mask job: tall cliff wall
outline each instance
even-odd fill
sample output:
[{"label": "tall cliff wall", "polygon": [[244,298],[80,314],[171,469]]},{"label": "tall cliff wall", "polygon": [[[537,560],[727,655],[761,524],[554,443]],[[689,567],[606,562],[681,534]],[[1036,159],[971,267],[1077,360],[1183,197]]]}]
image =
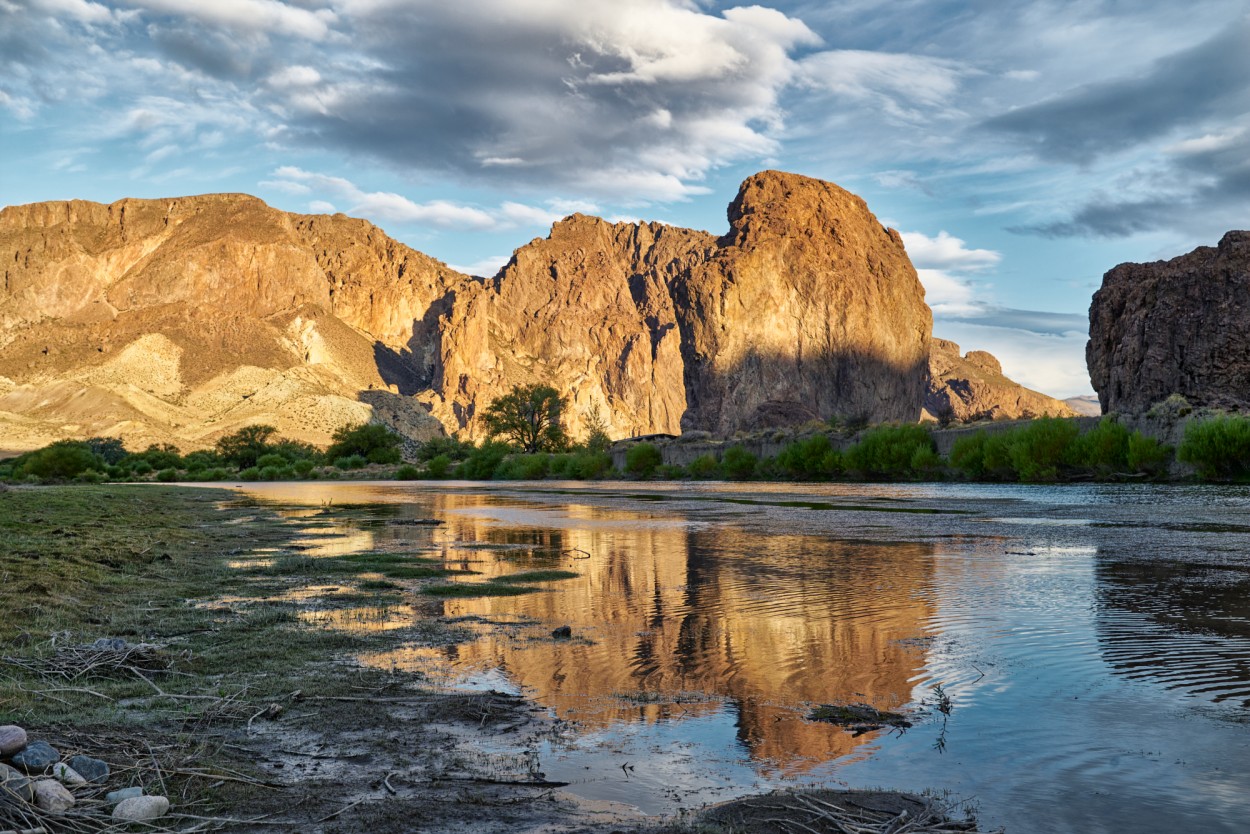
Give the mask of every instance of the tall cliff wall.
[{"label": "tall cliff wall", "polygon": [[1176,392],[1197,405],[1250,409],[1250,231],[1229,231],[1215,247],[1201,247],[1188,254],[1164,262],[1122,264],[1107,272],[1090,306],[1090,337],[1086,353],[1091,379],[1104,412],[1140,413]]},{"label": "tall cliff wall", "polygon": [[924,393],[931,316],[898,235],[882,227],[859,198],[831,184],[790,174],[764,172],[747,179],[729,209],[730,230],[724,237],[653,223],[616,223],[576,214],[554,225],[550,236],[522,246],[501,273],[487,280],[471,278],[393,240],[363,219],[285,214],[247,195],[225,194],[162,200],[123,200],[110,205],[73,201],[10,207],[0,212],[0,449],[28,448],[57,438],[105,434],[194,448],[248,423],[269,422],[291,437],[323,442],[338,424],[379,413],[418,438],[442,430],[482,438],[481,416],[491,401],[515,384],[550,383],[570,398],[567,426],[574,437],[584,436],[586,414],[597,411],[614,437],[702,429],[720,433],[841,416],[880,420],[916,420]]}]

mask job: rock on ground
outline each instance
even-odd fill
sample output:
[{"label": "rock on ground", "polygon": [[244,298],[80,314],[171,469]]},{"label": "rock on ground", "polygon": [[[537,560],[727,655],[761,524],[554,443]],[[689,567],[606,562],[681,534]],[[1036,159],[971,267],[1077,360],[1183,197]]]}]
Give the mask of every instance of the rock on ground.
[{"label": "rock on ground", "polygon": [[159,818],[168,812],[170,804],[167,798],[162,796],[139,796],[125,799],[118,803],[112,814],[112,818],[117,821],[126,821],[137,822],[148,821]]},{"label": "rock on ground", "polygon": [[110,774],[109,765],[104,761],[89,756],[78,754],[68,760],[68,765],[86,780],[93,783],[102,784],[106,782]]},{"label": "rock on ground", "polygon": [[59,814],[75,806],[75,799],[73,795],[63,784],[54,780],[40,780],[33,783],[35,805],[40,809],[51,814]]},{"label": "rock on ground", "polygon": [[36,741],[28,744],[18,753],[11,758],[13,765],[29,773],[40,773],[60,761],[60,753],[48,743],[43,741]]},{"label": "rock on ground", "polygon": [[0,726],[0,756],[8,757],[22,750],[27,744],[28,740],[26,731],[22,727],[15,725]]}]

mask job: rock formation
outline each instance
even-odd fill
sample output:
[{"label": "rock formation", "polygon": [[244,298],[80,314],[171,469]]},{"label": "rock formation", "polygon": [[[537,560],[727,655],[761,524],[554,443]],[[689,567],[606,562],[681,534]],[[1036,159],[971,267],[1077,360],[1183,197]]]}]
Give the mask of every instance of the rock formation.
[{"label": "rock formation", "polygon": [[924,403],[925,411],[935,419],[965,422],[983,419],[1015,419],[1045,416],[1062,417],[1078,416],[1067,403],[1022,386],[1003,375],[1001,365],[995,356],[985,351],[970,351],[961,357],[959,345],[949,340],[933,338],[929,361],[929,384]]},{"label": "rock formation", "polygon": [[271,423],[287,436],[321,444],[342,423],[374,417],[418,438],[446,430],[474,440],[483,436],[480,415],[493,399],[518,384],[549,383],[570,398],[566,424],[574,438],[585,435],[585,415],[597,411],[613,437],[704,429],[722,434],[837,415],[872,420],[914,420],[922,400],[931,317],[897,232],[882,228],[860,199],[827,182],[767,171],[747,179],[729,209],[730,231],[725,237],[653,223],[616,223],[574,214],[525,247],[493,279],[473,279],[393,240],[363,219],[285,214],[250,196],[229,194],[162,200],[124,200],[108,205],[69,200],[0,210],[0,449],[31,448],[65,436],[118,435],[133,446],[162,441],[193,449],[249,423]]},{"label": "rock formation", "polygon": [[1250,409],[1250,231],[1229,231],[1215,247],[1203,247],[1169,261],[1121,264],[1105,274],[1101,289],[1094,294],[1090,309],[1090,337],[1086,353],[1091,378],[1104,412],[1140,413],[1172,394],[1181,394],[1194,405]]}]

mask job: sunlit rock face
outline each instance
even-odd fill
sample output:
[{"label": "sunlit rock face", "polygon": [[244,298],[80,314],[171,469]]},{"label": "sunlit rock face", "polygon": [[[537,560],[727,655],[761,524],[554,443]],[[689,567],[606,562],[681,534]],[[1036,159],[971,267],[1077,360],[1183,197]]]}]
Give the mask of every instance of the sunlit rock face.
[{"label": "sunlit rock face", "polygon": [[1229,231],[1215,247],[1202,247],[1169,261],[1122,264],[1107,272],[1090,306],[1090,337],[1086,353],[1091,378],[1104,412],[1140,413],[1174,393],[1182,395],[1196,405],[1241,408],[1250,407],[1250,231]]},{"label": "sunlit rock face", "polygon": [[576,214],[554,225],[550,236],[522,246],[498,276],[473,279],[399,243],[362,219],[286,214],[246,195],[228,194],[161,200],[123,200],[108,206],[76,200],[11,207],[0,212],[0,421],[5,449],[30,448],[63,437],[117,435],[134,444],[169,442],[195,449],[249,423],[271,423],[289,437],[321,443],[342,423],[380,418],[417,440],[445,430],[473,440],[485,436],[481,416],[494,399],[520,384],[550,384],[569,399],[565,426],[575,439],[586,436],[588,415],[598,413],[613,438],[702,428],[721,434],[839,416],[879,421],[917,419],[923,395],[931,316],[898,234],[882,227],[859,198],[825,181],[767,171],[746,180],[729,209],[730,230],[725,237],[653,223],[615,223]]},{"label": "sunlit rock face", "polygon": [[970,351],[961,357],[959,345],[949,340],[933,338],[929,358],[929,384],[925,399],[925,411],[935,418],[965,422],[982,419],[1011,419],[1041,417],[1073,417],[1078,415],[1067,403],[1024,387],[1006,377],[997,358],[985,351]]},{"label": "sunlit rock face", "polygon": [[898,232],[882,227],[862,199],[828,182],[769,170],[746,179],[728,210],[730,230],[705,261],[674,287],[686,366],[688,408],[682,426],[719,433],[840,416],[877,421],[916,421],[924,393],[932,315]]}]

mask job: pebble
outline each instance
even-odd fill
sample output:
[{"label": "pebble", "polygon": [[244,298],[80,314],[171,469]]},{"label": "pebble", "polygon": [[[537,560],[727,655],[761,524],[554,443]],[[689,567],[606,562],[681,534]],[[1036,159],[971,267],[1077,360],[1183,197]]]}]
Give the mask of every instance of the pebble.
[{"label": "pebble", "polygon": [[34,803],[34,793],[31,780],[27,778],[17,770],[7,765],[0,765],[0,801],[14,797],[26,803]]},{"label": "pebble", "polygon": [[40,773],[60,761],[60,755],[58,751],[46,742],[36,741],[28,744],[18,753],[12,757],[12,764],[28,773]]},{"label": "pebble", "polygon": [[15,725],[0,726],[0,756],[8,757],[22,750],[27,744],[27,733],[22,727]]},{"label": "pebble", "polygon": [[106,793],[105,800],[108,804],[115,805],[124,800],[143,796],[143,787],[129,787]]},{"label": "pebble", "polygon": [[52,775],[63,784],[73,787],[81,786],[87,784],[87,780],[73,768],[64,763],[56,763],[52,769]]},{"label": "pebble", "polygon": [[73,794],[60,783],[54,780],[45,779],[34,782],[33,787],[36,806],[47,813],[54,814],[60,814],[74,806],[75,802]]},{"label": "pebble", "polygon": [[68,765],[86,780],[93,783],[102,784],[106,782],[110,774],[110,768],[106,762],[92,757],[80,754],[74,756],[68,760]]},{"label": "pebble", "polygon": [[147,821],[159,818],[168,812],[170,805],[169,800],[162,796],[140,796],[122,800],[113,810],[112,819],[118,821],[130,821],[134,822]]},{"label": "pebble", "polygon": [[556,639],[571,639],[572,635],[572,630],[570,626],[567,625],[556,628],[551,632],[551,636]]},{"label": "pebble", "polygon": [[26,745],[26,731],[15,724],[6,724],[0,727],[0,755],[8,756],[15,753]]}]

